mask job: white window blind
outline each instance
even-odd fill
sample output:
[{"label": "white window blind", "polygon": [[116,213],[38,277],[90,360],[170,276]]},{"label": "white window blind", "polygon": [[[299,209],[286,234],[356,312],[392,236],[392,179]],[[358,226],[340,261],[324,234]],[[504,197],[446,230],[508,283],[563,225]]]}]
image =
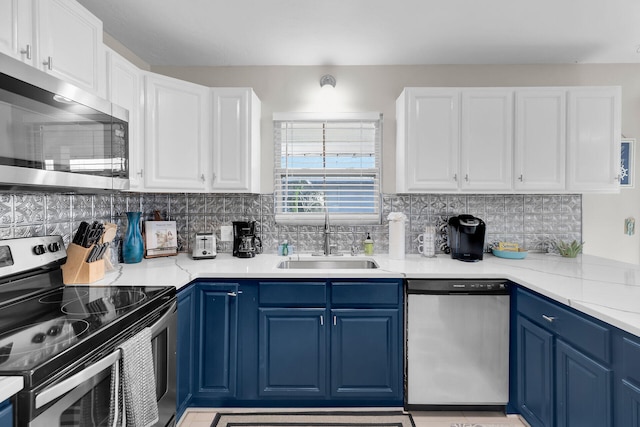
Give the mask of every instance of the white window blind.
[{"label": "white window blind", "polygon": [[276,114],[274,116],[275,178],[274,185],[276,222],[299,224],[320,224],[324,222],[325,212],[329,213],[332,224],[380,224],[380,208],[381,133],[382,117],[379,113],[348,113],[323,115],[318,113]]}]

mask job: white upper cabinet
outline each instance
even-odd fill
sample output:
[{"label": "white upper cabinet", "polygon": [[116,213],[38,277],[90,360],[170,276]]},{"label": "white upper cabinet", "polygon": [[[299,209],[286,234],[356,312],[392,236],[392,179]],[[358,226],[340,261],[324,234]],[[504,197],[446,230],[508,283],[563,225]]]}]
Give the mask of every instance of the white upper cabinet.
[{"label": "white upper cabinet", "polygon": [[0,51],[75,85],[104,97],[105,93],[105,69],[103,49],[103,23],[74,0],[0,0]]},{"label": "white upper cabinet", "polygon": [[505,89],[470,89],[462,91],[461,126],[461,144],[460,148],[461,168],[461,189],[479,191],[488,190],[508,190],[512,188],[512,157],[513,135],[513,90]]},{"label": "white upper cabinet", "polygon": [[143,109],[142,72],[134,65],[108,47],[106,53],[107,59],[107,98],[112,102],[128,110],[129,114],[128,126],[129,142],[129,177],[131,189],[143,189],[144,161],[144,147],[142,115]]},{"label": "white upper cabinet", "polygon": [[31,0],[0,0],[0,52],[4,53],[17,59],[28,63],[33,64],[35,54],[33,36],[34,36],[33,25],[33,5]]},{"label": "white upper cabinet", "polygon": [[251,88],[212,88],[212,151],[211,155],[212,175],[211,191],[224,191],[258,193],[260,189],[260,129],[261,103]]},{"label": "white upper cabinet", "polygon": [[620,168],[621,110],[621,87],[601,87],[599,88],[573,88],[569,90],[568,101],[568,189],[572,191],[619,191]]},{"label": "white upper cabinet", "polygon": [[45,71],[71,83],[100,95],[104,95],[104,76],[103,29],[102,22],[73,0],[35,0],[34,9],[35,25],[37,37],[36,66]]},{"label": "white upper cabinet", "polygon": [[565,189],[566,133],[566,90],[559,88],[520,88],[515,91],[515,134],[514,157],[514,186],[515,190],[548,191],[561,191]]},{"label": "white upper cabinet", "polygon": [[398,193],[433,191],[491,191],[508,190],[512,188],[513,91],[508,89],[414,88],[406,88],[396,102],[397,114],[397,147],[396,184]]},{"label": "white upper cabinet", "polygon": [[435,191],[514,192],[581,192],[618,191],[619,185],[621,119],[620,105],[621,87],[516,87],[512,88],[405,88],[396,103],[397,132],[396,187],[398,193]]},{"label": "white upper cabinet", "polygon": [[396,102],[397,128],[396,180],[398,192],[418,192],[426,190],[454,190],[458,189],[459,158],[460,91],[455,89],[406,88]]},{"label": "white upper cabinet", "polygon": [[210,98],[210,89],[203,86],[151,73],[147,73],[145,79],[145,147],[144,186],[146,190],[159,191],[184,191],[203,192],[207,190],[211,176],[207,167],[208,151],[210,136],[209,126]]}]

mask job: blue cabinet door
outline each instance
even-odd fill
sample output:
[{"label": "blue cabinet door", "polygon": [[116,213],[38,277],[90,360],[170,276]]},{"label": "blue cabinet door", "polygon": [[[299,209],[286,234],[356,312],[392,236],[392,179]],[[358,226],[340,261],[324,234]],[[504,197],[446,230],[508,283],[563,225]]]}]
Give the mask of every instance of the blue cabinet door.
[{"label": "blue cabinet door", "polygon": [[619,415],[619,422],[621,426],[636,427],[640,427],[640,388],[634,384],[626,380],[621,380],[621,412]]},{"label": "blue cabinet door", "polygon": [[516,323],[517,330],[516,361],[517,369],[518,406],[521,413],[532,427],[552,427],[554,418],[553,407],[554,398],[553,377],[553,335],[547,331],[531,322],[522,316],[518,316]]},{"label": "blue cabinet door", "polygon": [[264,397],[271,396],[293,398],[324,398],[327,390],[326,382],[327,346],[326,310],[322,308],[270,308],[260,307],[259,314],[259,395]]},{"label": "blue cabinet door", "polygon": [[402,398],[402,358],[401,331],[399,327],[399,309],[333,309],[331,315],[331,396],[335,398],[363,399],[382,398],[393,400]]},{"label": "blue cabinet door", "polygon": [[618,425],[633,427],[640,427],[640,340],[636,337],[623,332],[618,338],[620,345],[620,371],[617,377],[618,391],[620,398],[617,409],[616,416],[616,421]]},{"label": "blue cabinet door", "polygon": [[191,402],[193,387],[193,349],[195,348],[194,329],[195,325],[194,321],[195,305],[194,287],[193,285],[180,289],[177,295],[178,304],[177,313],[177,330],[176,372],[177,416],[178,420]]},{"label": "blue cabinet door", "polygon": [[220,283],[210,284],[199,284],[196,317],[197,315],[197,346],[195,367],[196,389],[194,394],[195,398],[204,402],[214,399],[231,399],[236,397],[237,365],[237,342],[238,306],[237,302],[239,285],[235,283]]},{"label": "blue cabinet door", "polygon": [[11,404],[8,400],[0,403],[0,427],[13,427],[13,409]]},{"label": "blue cabinet door", "polygon": [[556,342],[556,359],[557,427],[580,427],[589,425],[601,427],[610,427],[612,423],[611,381],[612,375],[611,371],[594,360],[559,339]]}]

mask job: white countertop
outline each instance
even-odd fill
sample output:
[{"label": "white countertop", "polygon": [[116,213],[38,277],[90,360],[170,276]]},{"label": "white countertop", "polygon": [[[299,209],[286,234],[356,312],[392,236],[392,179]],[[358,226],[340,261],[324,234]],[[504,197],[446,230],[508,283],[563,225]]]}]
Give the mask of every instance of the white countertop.
[{"label": "white countertop", "polygon": [[24,382],[23,377],[14,377],[16,376],[4,377],[0,376],[0,402],[2,402],[14,395],[24,387]]},{"label": "white countertop", "polygon": [[408,278],[506,278],[640,337],[640,266],[587,255],[579,255],[575,260],[554,255],[531,253],[523,260],[502,259],[486,253],[483,261],[472,263],[461,262],[443,254],[430,259],[417,255],[408,255],[402,260],[392,260],[386,255],[373,255],[380,268],[376,269],[338,270],[294,270],[278,269],[276,264],[285,259],[309,258],[308,254],[285,257],[269,254],[262,254],[250,259],[235,258],[228,254],[219,254],[215,259],[194,260],[184,253],[173,257],[146,259],[138,264],[120,264],[116,270],[107,273],[104,279],[93,284],[100,285],[171,285],[179,288],[196,279],[207,278],[233,278],[237,279],[260,278],[367,278],[383,277]]}]

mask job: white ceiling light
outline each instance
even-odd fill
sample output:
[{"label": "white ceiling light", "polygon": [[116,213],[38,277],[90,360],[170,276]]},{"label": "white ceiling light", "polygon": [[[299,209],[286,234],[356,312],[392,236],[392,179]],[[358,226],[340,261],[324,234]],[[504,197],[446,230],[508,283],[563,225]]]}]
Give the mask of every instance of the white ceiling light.
[{"label": "white ceiling light", "polygon": [[332,75],[326,74],[327,75],[323,75],[320,79],[320,84],[321,88],[326,86],[329,85],[334,88],[335,88],[336,84],[336,79]]}]

